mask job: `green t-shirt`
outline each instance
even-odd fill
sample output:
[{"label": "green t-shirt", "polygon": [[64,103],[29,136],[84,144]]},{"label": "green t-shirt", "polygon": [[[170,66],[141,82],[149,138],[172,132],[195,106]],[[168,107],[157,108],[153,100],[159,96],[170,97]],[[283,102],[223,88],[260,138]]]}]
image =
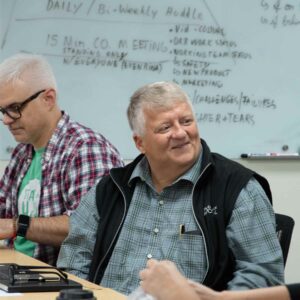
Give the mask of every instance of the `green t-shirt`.
[{"label": "green t-shirt", "polygon": [[[35,151],[31,164],[28,170],[23,179],[19,190],[18,197],[18,213],[32,217],[37,217],[39,214],[39,207],[41,187],[42,169],[42,157],[45,149],[42,148]],[[18,236],[15,240],[14,245],[15,249],[27,255],[32,256],[36,247],[36,243],[27,240],[26,238]]]}]

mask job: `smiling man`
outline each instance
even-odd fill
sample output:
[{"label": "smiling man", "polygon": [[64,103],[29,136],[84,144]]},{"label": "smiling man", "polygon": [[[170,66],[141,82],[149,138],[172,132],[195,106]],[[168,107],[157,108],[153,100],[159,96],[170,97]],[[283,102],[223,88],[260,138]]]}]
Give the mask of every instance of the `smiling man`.
[{"label": "smiling man", "polygon": [[19,144],[15,148],[9,163],[0,182],[0,239],[5,239],[10,246],[14,246],[17,250],[51,264],[55,264],[61,242],[66,237],[69,228],[68,223],[69,216],[77,207],[81,198],[102,176],[107,174],[111,167],[123,165],[118,152],[112,144],[101,135],[82,125],[71,120],[67,113],[60,110],[57,101],[57,87],[55,78],[50,66],[43,57],[35,55],[18,54],[3,61],[0,65],[0,118]]},{"label": "smiling man", "polygon": [[271,204],[271,193],[267,181],[256,173],[216,153],[212,153],[205,142],[200,137],[195,117],[189,98],[179,86],[171,82],[158,82],[141,87],[132,95],[128,110],[128,117],[136,147],[141,153],[133,162],[122,168],[113,168],[82,200],[78,208],[70,219],[70,232],[63,244],[59,255],[58,266],[67,268],[69,272],[129,295],[139,284],[139,271],[145,267],[148,259],[172,260],[186,277],[209,286],[216,290],[229,289],[246,289],[280,284],[283,280],[283,260],[280,246],[276,235],[274,214]]}]

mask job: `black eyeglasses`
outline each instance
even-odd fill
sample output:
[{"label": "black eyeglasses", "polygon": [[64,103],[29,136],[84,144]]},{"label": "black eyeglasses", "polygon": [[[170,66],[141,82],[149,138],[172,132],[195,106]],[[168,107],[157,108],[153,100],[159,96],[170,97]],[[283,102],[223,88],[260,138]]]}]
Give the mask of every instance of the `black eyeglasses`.
[{"label": "black eyeglasses", "polygon": [[21,113],[24,108],[26,105],[27,104],[37,98],[41,93],[45,91],[45,89],[43,89],[34,94],[22,102],[21,103],[17,103],[10,105],[5,108],[0,107],[0,112],[2,113],[2,117],[1,115],[0,119],[3,120],[3,115],[7,114],[11,119],[16,120],[20,118],[21,118],[22,114]]}]

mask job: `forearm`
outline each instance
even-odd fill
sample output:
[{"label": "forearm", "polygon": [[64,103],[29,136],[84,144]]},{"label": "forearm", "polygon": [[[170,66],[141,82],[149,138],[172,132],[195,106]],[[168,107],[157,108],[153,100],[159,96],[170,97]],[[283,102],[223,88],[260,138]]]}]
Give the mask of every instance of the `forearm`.
[{"label": "forearm", "polygon": [[284,286],[276,286],[278,287],[267,288],[263,288],[251,290],[241,291],[224,291],[219,294],[219,296],[218,300],[290,300],[289,293],[286,287]]},{"label": "forearm", "polygon": [[95,245],[97,229],[100,221],[95,199],[96,195],[96,185],[90,189],[90,190],[82,199],[78,207],[70,217],[69,221],[70,231],[67,237],[62,244],[57,262],[57,266],[61,268],[66,268],[70,272],[82,278],[87,279]]},{"label": "forearm", "polygon": [[[198,296],[198,300],[290,300],[288,289],[284,285],[273,287],[239,291],[228,291],[228,290],[220,292],[213,291],[213,290],[205,286],[195,282],[189,281],[190,287],[196,292]],[[187,299],[189,298],[184,298]]]},{"label": "forearm", "polygon": [[234,276],[232,280],[228,282],[226,290],[243,290],[261,288],[275,286],[283,284],[283,281],[279,280],[280,276],[279,266],[280,262],[280,257],[278,260],[274,260],[273,264],[267,262],[263,264],[244,261],[236,260],[236,268],[234,274]]},{"label": "forearm", "polygon": [[12,238],[15,234],[16,230],[16,221],[13,219],[1,219],[0,217],[0,240]]},{"label": "forearm", "polygon": [[66,237],[69,231],[69,217],[65,215],[60,216],[46,217],[42,218],[40,217],[35,218],[31,218],[29,227],[26,235],[26,239],[42,244],[45,244],[59,247],[63,241]]},{"label": "forearm", "polygon": [[[26,234],[26,239],[42,244],[45,244],[59,247],[63,241],[66,237],[69,231],[69,217],[64,215],[59,216],[40,218],[31,218],[29,227]],[[14,237],[18,229],[17,219],[0,219],[0,239],[9,239]]]},{"label": "forearm", "polygon": [[233,279],[227,285],[227,290],[237,290],[250,289],[262,287],[275,286],[284,283],[284,269],[282,253],[275,229],[275,222],[273,210],[264,192],[256,181],[250,180],[246,187],[242,190],[236,202],[228,225],[226,229],[228,244],[232,251],[235,258],[235,270]]},{"label": "forearm", "polygon": [[93,250],[95,245],[96,235],[96,229],[91,228],[90,225],[95,227],[98,225],[93,222],[93,218],[84,217],[86,220],[80,219],[80,207],[78,207],[79,213],[75,212],[71,215],[70,220],[70,232],[67,237],[64,241],[61,246],[60,251],[57,262],[57,266],[60,268],[65,268],[70,273],[74,274],[79,277],[86,279],[88,279],[89,270],[92,259]]}]

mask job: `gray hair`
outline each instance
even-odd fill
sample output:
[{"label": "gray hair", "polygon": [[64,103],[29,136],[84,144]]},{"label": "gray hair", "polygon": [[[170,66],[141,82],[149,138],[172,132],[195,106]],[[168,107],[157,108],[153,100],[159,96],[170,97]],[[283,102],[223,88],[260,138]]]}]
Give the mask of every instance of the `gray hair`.
[{"label": "gray hair", "polygon": [[130,99],[130,103],[127,110],[127,115],[130,127],[134,134],[141,136],[144,134],[145,125],[144,110],[146,108],[150,109],[157,108],[168,108],[174,105],[174,103],[180,103],[185,102],[189,104],[192,110],[193,110],[191,102],[187,94],[183,91],[181,87],[173,82],[162,81],[149,84],[143,86],[133,93]]},{"label": "gray hair", "polygon": [[57,85],[56,80],[54,74],[50,65],[45,58],[39,55],[27,54],[20,53],[10,57],[4,60],[0,65],[0,85],[9,83],[13,85],[19,80],[24,80],[24,76],[29,81],[28,84],[35,87],[40,88],[52,88],[57,90]]}]

